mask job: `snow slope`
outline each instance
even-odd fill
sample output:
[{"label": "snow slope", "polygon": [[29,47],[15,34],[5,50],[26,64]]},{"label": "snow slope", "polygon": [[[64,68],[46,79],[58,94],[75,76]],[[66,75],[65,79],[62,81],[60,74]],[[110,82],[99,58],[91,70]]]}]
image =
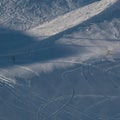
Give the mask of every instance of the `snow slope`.
[{"label": "snow slope", "polygon": [[118,1],[116,0],[101,0],[99,1],[86,6],[73,11],[66,14],[62,16],[60,16],[49,22],[43,24],[39,26],[29,30],[28,33],[35,36],[44,36],[46,37],[51,36],[68,29],[82,23],[83,22],[98,14],[99,14],[106,9],[112,5],[116,2]]},{"label": "snow slope", "polygon": [[[40,40],[41,38],[36,35],[25,34],[25,32],[17,31],[12,30],[4,27],[5,28],[0,27],[0,104],[0,119],[3,120],[81,120],[120,120],[120,73],[119,75],[120,67],[120,11],[119,13],[120,0],[113,4],[114,1],[112,1],[111,5],[106,9],[96,16],[92,17],[84,21],[79,25],[62,33],[56,34],[51,33],[46,39]],[[103,3],[106,1],[100,1]]]},{"label": "snow slope", "polygon": [[40,25],[38,24],[43,24],[44,22],[49,21],[55,18],[60,15],[62,15],[73,10],[83,6],[87,5],[96,1],[97,0],[59,0],[61,1],[55,0],[50,1],[48,0],[14,0],[8,1],[10,0],[1,0],[0,3],[0,24],[1,26],[5,26],[13,29],[22,30],[27,30],[34,27]]}]

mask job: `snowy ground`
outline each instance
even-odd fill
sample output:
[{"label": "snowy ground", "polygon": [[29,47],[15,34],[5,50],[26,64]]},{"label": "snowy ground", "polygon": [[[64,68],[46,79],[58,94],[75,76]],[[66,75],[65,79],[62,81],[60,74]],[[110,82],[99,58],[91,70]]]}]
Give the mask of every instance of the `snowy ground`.
[{"label": "snowy ground", "polygon": [[[56,25],[57,18],[49,23],[44,24],[51,32],[49,35],[47,31],[45,36],[50,36],[42,40],[39,38],[44,31],[45,33],[45,28],[41,30],[39,28],[39,35],[35,27],[35,34],[32,30],[33,36],[20,31],[9,30],[5,28],[0,28],[0,35],[2,39],[0,39],[0,103],[1,101],[0,110],[0,120],[81,120],[120,120],[120,73],[119,75],[120,67],[120,30],[119,32],[120,24],[120,20],[117,18],[113,18],[108,20],[103,17],[109,18],[109,14],[114,14],[120,9],[116,7],[120,2],[113,0],[102,0],[88,6],[90,13],[86,16],[87,11],[86,10],[84,20],[79,21],[80,26],[77,26],[76,20],[71,27],[72,17],[75,15],[70,13],[60,17],[61,23]],[[67,18],[63,20],[70,20],[68,25],[64,30],[64,22],[61,21],[61,17]],[[74,26],[75,24],[76,27],[69,31],[69,30],[64,33],[59,33],[69,28]],[[62,28],[54,31],[51,30],[58,27],[57,26],[62,25]],[[96,23],[96,19],[102,18],[100,22]],[[50,29],[49,25],[53,25],[54,22],[54,27]],[[89,25],[89,21],[93,21],[93,23]],[[93,7],[99,9],[93,9],[92,5],[96,5]],[[93,17],[95,14],[99,18]],[[66,16],[70,15],[71,19]],[[76,9],[73,13],[78,11]],[[111,11],[109,12],[108,6]],[[83,26],[82,22],[85,22]],[[84,7],[81,9],[85,9]]]},{"label": "snowy ground", "polygon": [[41,37],[51,36],[63,31],[80,24],[85,21],[98,14],[99,14],[106,9],[116,2],[118,0],[101,0],[86,6],[73,11],[66,14],[62,16],[60,16],[53,20],[47,23],[45,23],[28,31],[28,33],[39,37],[43,36]]}]

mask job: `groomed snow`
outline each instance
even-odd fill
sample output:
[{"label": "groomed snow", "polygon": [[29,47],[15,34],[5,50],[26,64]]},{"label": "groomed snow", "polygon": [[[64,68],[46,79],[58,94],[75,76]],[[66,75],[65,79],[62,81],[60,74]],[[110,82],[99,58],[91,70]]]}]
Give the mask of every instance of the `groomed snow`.
[{"label": "groomed snow", "polygon": [[49,22],[43,24],[28,31],[26,32],[37,37],[45,37],[43,36],[48,37],[54,35],[68,29],[73,27],[77,25],[82,23],[83,22],[100,13],[112,5],[119,0],[100,0],[99,2],[95,2],[89,5],[78,9],[68,13],[62,16],[60,16],[53,20]]}]

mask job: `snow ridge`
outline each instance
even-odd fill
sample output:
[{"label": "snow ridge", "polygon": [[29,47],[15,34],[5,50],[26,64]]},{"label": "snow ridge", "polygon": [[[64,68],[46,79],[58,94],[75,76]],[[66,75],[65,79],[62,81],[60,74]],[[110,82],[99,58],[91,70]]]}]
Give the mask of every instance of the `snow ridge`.
[{"label": "snow ridge", "polygon": [[37,37],[44,36],[46,37],[54,35],[70,28],[80,24],[85,21],[98,14],[99,14],[106,9],[112,5],[119,0],[100,0],[98,3],[98,1],[87,6],[74,10],[73,11],[66,14],[62,16],[60,16],[49,22],[47,22],[41,25],[27,31],[27,33],[28,33]]}]

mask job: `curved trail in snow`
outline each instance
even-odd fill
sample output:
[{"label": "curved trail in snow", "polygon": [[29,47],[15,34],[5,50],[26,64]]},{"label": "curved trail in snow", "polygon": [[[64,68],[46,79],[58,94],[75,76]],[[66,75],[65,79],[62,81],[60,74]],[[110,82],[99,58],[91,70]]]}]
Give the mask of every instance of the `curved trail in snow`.
[{"label": "curved trail in snow", "polygon": [[[36,115],[36,120],[39,120],[39,117],[43,117],[43,120],[47,120],[52,117],[54,116],[61,111],[68,105],[69,105],[69,104],[72,100],[74,97],[75,92],[74,94],[74,89],[72,86],[71,90],[72,88],[72,92],[70,96],[68,97],[67,95],[67,99],[66,102],[59,107],[60,108],[56,110],[49,115],[47,116],[42,116],[42,113],[40,112],[45,111],[45,107],[46,109],[49,105],[58,101],[64,100],[65,98],[65,96],[62,96],[62,100],[61,97],[54,98],[47,102],[42,108],[40,107],[39,107],[37,112]],[[64,76],[68,71],[71,72],[71,70],[70,70],[63,72],[63,74],[61,75],[61,79],[64,80],[66,80],[65,76]],[[69,80],[68,82],[70,82]]]},{"label": "curved trail in snow", "polygon": [[[103,99],[99,100],[93,104],[89,105],[91,106],[86,107],[84,111],[83,112],[81,111],[76,111],[80,113],[78,114],[83,114],[83,115],[92,119],[93,119],[92,117],[87,114],[89,114],[89,110],[90,110],[97,106],[101,104],[104,104],[105,102],[112,101],[116,99],[119,99],[120,97],[120,96],[115,95],[111,95],[103,94],[100,93],[96,95],[95,94],[91,94],[85,95],[77,94],[72,97],[71,96],[73,95],[62,96],[51,99],[50,102],[48,102],[43,108],[39,108],[39,110],[37,112],[36,119],[38,120],[39,118],[39,114],[41,114],[42,116],[42,112],[44,112],[50,112],[46,110],[46,111],[45,110],[45,106],[47,107],[48,106],[53,103],[56,104],[56,102],[60,101],[65,100],[71,101],[71,99],[74,100],[76,98],[94,98],[92,99],[97,98],[101,98]],[[60,110],[64,111],[68,112],[69,110],[67,111],[66,108],[66,107],[70,108],[70,106],[72,106],[71,109],[71,111],[77,110],[78,109],[73,107],[75,106],[73,106],[68,102],[65,104],[59,109],[54,112],[48,116],[49,117],[43,115],[42,117],[43,117],[43,120],[45,120],[55,115],[58,116],[55,114],[60,112],[58,111],[62,111]],[[67,77],[68,74],[76,71],[81,70],[81,73],[84,72],[82,68],[82,66],[77,67],[73,68],[75,69],[68,70],[62,73],[61,78],[64,80],[68,79],[66,80],[70,79],[68,78]],[[98,71],[104,72],[105,72],[104,70],[102,71],[102,69],[93,64],[92,67],[92,68],[101,69]],[[71,61],[69,62],[73,62],[73,63],[82,65],[82,63],[78,62]],[[88,71],[90,75],[91,78],[92,76],[92,74],[90,70],[88,68]],[[90,65],[84,64],[83,66],[89,66],[90,68]],[[86,79],[86,76],[84,79],[87,81],[90,81]],[[88,75],[84,73],[84,75],[82,76],[84,76]],[[65,107],[65,109],[63,110],[63,107]],[[99,115],[95,114],[98,116],[101,116]],[[100,115],[103,117],[106,117],[104,116]],[[109,118],[112,119],[112,117]],[[92,85],[91,87],[93,87]],[[86,71],[86,68],[85,69]]]},{"label": "curved trail in snow", "polygon": [[[46,120],[56,115],[60,112],[65,110],[66,111],[71,113],[72,111],[73,113],[72,115],[76,114],[73,112],[77,112],[78,115],[78,112],[81,116],[83,114],[85,116],[91,119],[94,119],[89,115],[89,111],[93,109],[93,108],[103,104],[108,101],[112,101],[116,99],[120,99],[120,96],[115,95],[103,94],[102,95],[100,94],[95,95],[95,94],[82,95],[80,94],[75,94],[71,93],[73,94],[66,96],[62,96],[51,99],[49,100],[51,101],[44,101],[44,105],[43,107],[39,107],[37,113],[35,111],[35,114],[36,120],[39,120],[40,117],[44,117],[43,120]],[[61,78],[65,80],[68,79],[69,75],[70,74],[76,71],[78,71],[80,70],[82,74],[84,72],[83,76],[88,76],[86,77],[85,78],[87,82],[89,80],[87,78],[89,77],[93,79],[94,77],[95,72],[97,69],[99,73],[100,72],[104,73],[110,71],[108,70],[112,70],[112,67],[115,68],[118,61],[107,63],[109,62],[104,62],[100,63],[96,61],[92,61],[91,65],[90,63],[84,63],[73,61],[67,61],[65,62],[73,63],[77,65],[79,65],[78,64],[83,66],[83,68],[80,67],[82,66],[78,66],[73,69],[70,69],[66,71],[61,74]],[[75,109],[75,106],[71,105],[70,102],[72,99],[74,102],[75,98],[87,98],[85,99],[94,98],[102,99],[89,106],[85,107],[85,111],[81,111],[77,110],[77,106]],[[61,105],[62,106],[58,109],[54,109],[56,110],[54,112],[48,111],[47,107],[52,104],[56,104],[56,102],[60,101],[60,104],[62,100],[63,101],[64,100],[66,101],[65,104]],[[14,94],[12,90],[13,95],[15,95],[16,99],[22,103],[22,99],[20,100],[20,94],[18,97],[15,92]],[[21,108],[18,106],[13,106],[15,107],[19,107],[17,108],[25,111],[27,109]],[[102,114],[98,115],[96,113],[96,116],[100,116],[104,118],[105,118]],[[110,118],[108,119],[112,120],[114,116],[110,116]],[[92,86],[92,83],[91,86],[92,87],[96,90],[96,87]],[[43,115],[41,116],[42,113],[46,113],[45,114],[45,116]],[[48,114],[45,112],[49,112],[51,114]],[[104,70],[103,67],[101,66],[105,66]],[[88,67],[91,67],[89,70]],[[31,70],[28,72],[32,72]],[[24,69],[24,68],[23,66],[22,69]],[[12,87],[10,86],[9,86],[10,88]],[[27,112],[32,112],[30,111],[29,111]],[[93,71],[90,70],[92,69]],[[87,74],[86,72],[87,69]],[[27,69],[25,68],[27,70],[29,69]],[[95,67],[95,71],[94,69]],[[107,73],[106,75],[108,75]],[[25,104],[24,102],[23,104]],[[71,110],[70,108],[71,106]],[[69,107],[69,111],[68,109]],[[63,109],[64,107],[64,110]]]}]

